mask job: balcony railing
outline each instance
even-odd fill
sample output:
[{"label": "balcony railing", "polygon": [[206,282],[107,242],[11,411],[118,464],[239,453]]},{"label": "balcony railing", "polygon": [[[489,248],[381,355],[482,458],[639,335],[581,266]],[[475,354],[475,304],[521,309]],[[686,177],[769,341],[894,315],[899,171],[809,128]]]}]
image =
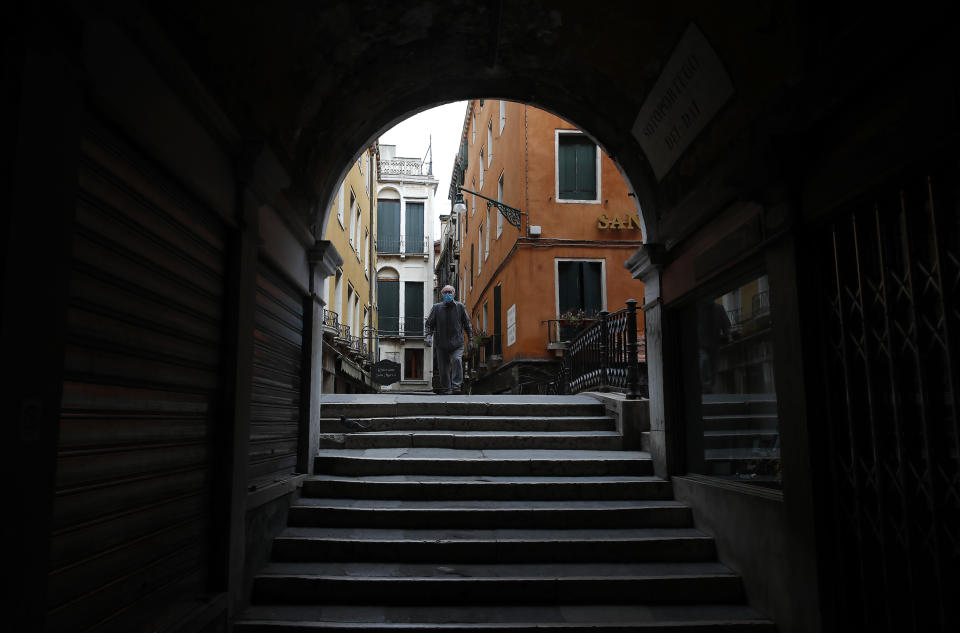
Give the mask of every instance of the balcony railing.
[{"label": "balcony railing", "polygon": [[615,313],[601,312],[597,321],[585,328],[570,340],[564,352],[561,372],[559,378],[564,393],[577,393],[587,390],[604,390],[623,391],[631,399],[640,398],[641,373],[645,368],[645,345],[637,329],[636,300],[627,300],[627,307]]},{"label": "balcony railing", "polygon": [[425,330],[425,318],[397,317],[385,317],[381,315],[379,318],[377,333],[380,338],[396,338],[423,337]]},{"label": "balcony railing", "polygon": [[378,254],[382,255],[389,254],[395,254],[420,255],[428,253],[428,248],[432,247],[429,237],[425,236],[422,240],[418,239],[414,240],[409,240],[404,236],[382,235],[377,237],[376,242],[376,247]]},{"label": "balcony railing", "polygon": [[399,175],[426,176],[430,175],[428,165],[422,159],[414,158],[394,158],[380,160],[380,175]]},{"label": "balcony railing", "polygon": [[323,309],[321,317],[322,327],[327,331],[335,334],[339,333],[339,328],[340,326],[338,313],[327,309]]},{"label": "balcony railing", "polygon": [[390,235],[386,236],[378,236],[376,240],[376,247],[378,254],[397,254],[401,253],[401,240],[400,236],[395,236]]},{"label": "balcony railing", "polygon": [[548,348],[553,349],[562,349],[564,345],[558,345],[568,343],[587,328],[594,324],[598,320],[595,318],[586,318],[575,321],[560,319],[553,319],[540,322],[546,324],[548,328],[547,336]]}]

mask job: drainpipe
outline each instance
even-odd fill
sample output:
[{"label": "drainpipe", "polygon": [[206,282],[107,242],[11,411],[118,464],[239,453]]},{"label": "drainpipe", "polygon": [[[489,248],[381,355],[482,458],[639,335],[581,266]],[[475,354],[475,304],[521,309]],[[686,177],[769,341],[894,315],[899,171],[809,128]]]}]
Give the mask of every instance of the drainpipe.
[{"label": "drainpipe", "polygon": [[[374,305],[375,264],[373,255],[375,240],[373,216],[374,215],[375,183],[373,176],[375,159],[374,152],[375,143],[368,148],[368,187],[369,193],[368,198],[369,214],[368,225],[369,229],[368,250],[369,297],[368,301],[371,308],[369,314],[370,325],[372,326]],[[376,354],[374,347],[375,336],[372,327],[368,335],[368,359],[370,363],[375,362]]]}]

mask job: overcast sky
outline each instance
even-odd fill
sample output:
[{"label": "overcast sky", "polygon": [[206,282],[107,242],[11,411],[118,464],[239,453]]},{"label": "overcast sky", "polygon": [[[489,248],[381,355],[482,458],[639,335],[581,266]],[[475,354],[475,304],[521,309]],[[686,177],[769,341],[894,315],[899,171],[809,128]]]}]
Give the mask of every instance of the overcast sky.
[{"label": "overcast sky", "polygon": [[397,145],[396,156],[422,158],[426,155],[432,134],[433,174],[439,181],[433,205],[435,213],[433,239],[439,239],[439,224],[438,215],[450,213],[450,202],[448,198],[449,183],[454,159],[459,148],[459,141],[466,109],[466,102],[461,101],[426,110],[400,123],[383,134],[379,140],[380,144]]}]

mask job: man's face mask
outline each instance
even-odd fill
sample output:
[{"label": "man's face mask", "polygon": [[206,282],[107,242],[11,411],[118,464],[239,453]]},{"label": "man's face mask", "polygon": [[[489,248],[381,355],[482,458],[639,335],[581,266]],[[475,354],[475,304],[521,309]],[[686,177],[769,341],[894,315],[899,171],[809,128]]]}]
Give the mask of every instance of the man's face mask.
[{"label": "man's face mask", "polygon": [[443,299],[444,303],[449,303],[453,301],[453,294],[451,293],[444,293],[443,295]]}]

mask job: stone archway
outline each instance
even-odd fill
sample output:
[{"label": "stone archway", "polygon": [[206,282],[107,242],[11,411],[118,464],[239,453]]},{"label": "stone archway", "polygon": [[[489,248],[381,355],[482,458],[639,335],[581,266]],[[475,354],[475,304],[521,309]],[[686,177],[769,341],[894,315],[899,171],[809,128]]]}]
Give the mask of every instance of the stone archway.
[{"label": "stone archway", "polygon": [[[481,96],[524,102],[560,115],[588,132],[618,165],[635,190],[650,242],[675,239],[690,227],[687,217],[664,236],[661,221],[701,180],[740,129],[766,107],[787,78],[796,53],[790,44],[798,30],[793,3],[760,11],[747,6],[719,10],[706,3],[693,3],[685,9],[633,5],[593,13],[572,2],[530,2],[509,6],[499,0],[479,3],[451,3],[439,1],[364,5],[318,4],[291,14],[266,7],[199,9],[189,3],[165,3],[155,11],[189,59],[195,59],[229,111],[242,112],[252,134],[264,137],[293,176],[286,195],[301,214],[321,216],[344,170],[343,159],[403,118],[437,104]],[[693,17],[733,79],[737,105],[721,111],[668,175],[658,182],[632,129],[641,108]],[[707,215],[722,201],[715,181],[697,207],[682,214]],[[764,65],[755,64],[751,50],[764,50]]]}]

